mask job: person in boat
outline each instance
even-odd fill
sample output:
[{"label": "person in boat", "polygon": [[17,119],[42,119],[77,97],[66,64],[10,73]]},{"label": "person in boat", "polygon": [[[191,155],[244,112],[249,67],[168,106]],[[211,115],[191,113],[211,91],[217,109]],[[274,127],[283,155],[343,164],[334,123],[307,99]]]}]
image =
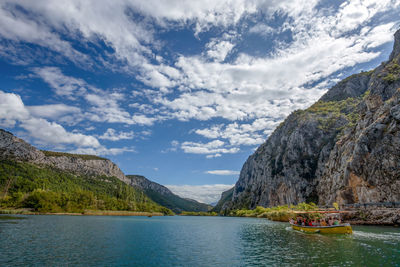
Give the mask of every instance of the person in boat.
[{"label": "person in boat", "polygon": [[335,218],[333,222],[333,225],[340,225],[340,220],[337,218]]},{"label": "person in boat", "polygon": [[327,226],[326,220],[324,219],[322,219],[320,223],[320,226]]},{"label": "person in boat", "polygon": [[332,217],[329,217],[328,221],[328,225],[331,226],[332,226],[334,222]]}]

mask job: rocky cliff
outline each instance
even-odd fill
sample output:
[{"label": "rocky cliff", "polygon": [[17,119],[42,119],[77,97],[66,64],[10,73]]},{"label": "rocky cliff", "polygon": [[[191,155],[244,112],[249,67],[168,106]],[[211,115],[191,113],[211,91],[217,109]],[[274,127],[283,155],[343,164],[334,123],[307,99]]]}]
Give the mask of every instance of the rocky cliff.
[{"label": "rocky cliff", "polygon": [[144,190],[152,190],[162,195],[171,195],[173,194],[168,188],[164,186],[149,180],[145,177],[140,175],[127,175],[127,177],[130,181],[131,185],[141,189]]},{"label": "rocky cliff", "polygon": [[311,201],[328,206],[336,201],[341,204],[392,201],[400,201],[400,102],[400,31],[396,31],[393,51],[388,61],[372,71],[350,76],[333,87],[316,103],[308,109],[293,112],[248,159],[243,166],[231,198],[222,205],[222,209],[241,208],[253,208],[258,205],[270,206]]},{"label": "rocky cliff", "polygon": [[95,156],[87,155],[81,155],[55,152],[45,151],[41,151],[37,149],[23,140],[14,136],[12,133],[0,129],[0,159],[9,160],[25,161],[39,165],[50,166],[65,171],[67,171],[81,175],[94,176],[101,176],[116,177],[122,181],[129,184],[130,180],[126,178],[123,173],[116,164],[107,159]]},{"label": "rocky cliff", "polygon": [[212,207],[206,204],[201,203],[191,199],[182,198],[178,196],[173,193],[167,188],[157,183],[153,182],[142,176],[136,175],[127,175],[127,178],[130,179],[130,184],[133,186],[142,190],[155,202],[170,209],[176,213],[180,213],[183,211],[197,211],[195,212],[204,211],[208,211]]}]

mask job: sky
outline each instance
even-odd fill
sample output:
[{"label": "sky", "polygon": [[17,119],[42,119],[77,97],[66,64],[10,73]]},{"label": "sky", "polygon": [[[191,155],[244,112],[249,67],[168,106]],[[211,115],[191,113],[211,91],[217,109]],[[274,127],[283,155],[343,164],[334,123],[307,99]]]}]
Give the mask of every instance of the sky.
[{"label": "sky", "polygon": [[337,82],[351,74],[372,69],[388,58],[393,45],[393,34],[400,26],[400,1],[381,0],[345,1],[288,0],[284,1],[231,0],[165,1],[118,0],[112,1],[88,0],[53,1],[49,0],[0,0],[0,126],[41,149],[76,153],[95,154],[109,158],[119,166],[125,174],[139,174],[168,187],[177,194],[209,203],[216,202],[221,192],[232,187],[237,180],[243,163],[254,151],[292,111],[307,108]]}]

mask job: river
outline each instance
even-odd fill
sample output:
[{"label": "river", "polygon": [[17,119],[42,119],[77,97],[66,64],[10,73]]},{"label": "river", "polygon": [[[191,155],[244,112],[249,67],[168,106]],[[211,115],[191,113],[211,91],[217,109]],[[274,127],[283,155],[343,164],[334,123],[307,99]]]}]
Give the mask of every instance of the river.
[{"label": "river", "polygon": [[287,223],[273,222],[265,219],[220,217],[187,217],[181,216],[163,217],[75,216],[57,216],[45,215],[24,216],[20,219],[0,220],[0,266],[165,266],[322,266],[400,266],[400,227],[353,226],[354,235],[334,235],[306,234],[292,230]]}]

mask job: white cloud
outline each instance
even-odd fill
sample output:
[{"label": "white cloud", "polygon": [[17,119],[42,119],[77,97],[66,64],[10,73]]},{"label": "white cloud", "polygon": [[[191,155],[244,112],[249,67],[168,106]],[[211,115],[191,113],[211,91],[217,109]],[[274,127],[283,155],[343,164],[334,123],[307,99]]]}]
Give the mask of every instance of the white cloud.
[{"label": "white cloud", "polygon": [[265,37],[275,32],[275,30],[271,27],[265,24],[257,24],[255,25],[249,29],[249,33],[252,33],[261,35]]},{"label": "white cloud", "polygon": [[225,153],[231,154],[239,152],[239,148],[235,147],[227,147],[223,141],[217,140],[215,140],[207,143],[185,142],[184,141],[181,145],[181,149],[186,153],[197,154],[203,154],[214,155],[215,158],[218,154],[227,154]]},{"label": "white cloud", "polygon": [[108,128],[104,134],[98,137],[100,139],[115,141],[126,139],[133,139],[134,137],[134,133],[133,131],[127,132],[121,132],[117,133],[114,129],[110,128]]},{"label": "white cloud", "polygon": [[[27,42],[42,46],[64,55],[69,59],[76,63],[82,63],[87,61],[87,56],[72,48],[69,42],[63,40],[56,34],[45,24],[41,22],[33,20],[27,16],[25,16],[23,10],[11,7],[17,3],[2,1],[0,4],[0,26],[0,36],[15,42]],[[25,3],[19,3],[23,6],[27,4],[29,5],[29,1],[25,1]]]},{"label": "white cloud", "polygon": [[206,53],[209,58],[214,59],[219,62],[224,61],[229,52],[231,51],[234,46],[234,44],[228,41],[216,41],[214,40],[212,41],[206,45],[207,49],[208,49]]},{"label": "white cloud", "polygon": [[74,113],[72,114],[80,113],[81,109],[77,107],[67,105],[63,104],[49,104],[51,105],[46,105],[26,106],[26,107],[32,115],[37,117],[55,119],[59,118],[64,115]]},{"label": "white cloud", "polygon": [[[136,95],[145,96],[153,103],[144,105],[130,104],[139,110],[133,114],[122,108],[125,100],[122,94],[111,91],[100,91],[82,80],[64,75],[59,69],[52,67],[34,69],[54,90],[57,95],[71,99],[81,97],[89,103],[85,118],[97,122],[150,125],[160,120],[170,119],[206,121],[215,118],[221,118],[227,121],[224,125],[211,125],[195,131],[199,135],[213,140],[207,143],[183,141],[181,147],[185,153],[205,154],[207,158],[218,157],[225,153],[236,153],[242,145],[256,145],[262,143],[275,126],[295,109],[306,108],[323,94],[329,85],[339,77],[335,74],[350,67],[376,59],[381,54],[372,50],[392,40],[395,22],[382,22],[379,17],[382,12],[397,10],[400,5],[399,1],[382,0],[346,1],[338,8],[329,7],[318,10],[319,1],[277,1],[213,0],[193,1],[115,1],[111,3],[75,0],[71,1],[18,1],[19,9],[13,1],[3,1],[0,5],[0,36],[10,42],[15,55],[18,48],[12,44],[23,42],[35,44],[52,50],[79,64],[86,64],[88,68],[98,60],[107,67],[132,74],[148,87]],[[231,60],[232,51],[239,39],[234,38],[238,33],[234,26],[246,27],[238,23],[262,15],[266,19],[280,13],[285,19],[283,25],[273,25],[277,32],[288,32],[292,34],[290,41],[279,43],[271,54],[258,57],[240,53]],[[189,56],[173,54],[171,62],[163,58],[162,43],[157,40],[155,32],[158,27],[169,29],[194,28],[196,37],[201,38],[200,33],[217,26],[222,33],[234,28],[231,38],[224,34],[208,41],[201,53]],[[105,45],[109,48],[106,55],[94,55],[90,61],[70,43],[71,38],[84,47],[89,43]],[[273,31],[267,24],[257,24],[244,31],[251,33],[265,34]],[[9,115],[0,122],[4,125],[14,125],[24,113]],[[140,20],[135,19],[137,13],[144,17]],[[22,9],[29,10],[33,15],[25,14]],[[41,112],[33,109],[30,113]]]},{"label": "white cloud", "polygon": [[38,75],[53,88],[56,94],[60,96],[65,96],[73,100],[76,99],[74,95],[80,96],[84,95],[87,91],[88,87],[89,87],[85,81],[81,79],[78,79],[64,75],[59,68],[55,67],[44,67],[40,68],[34,68],[33,71]]},{"label": "white cloud", "polygon": [[179,196],[184,198],[188,198],[196,200],[200,202],[209,204],[217,202],[220,198],[222,193],[223,192],[233,187],[235,185],[217,184],[212,185],[166,185],[171,191]]},{"label": "white cloud", "polygon": [[98,147],[101,145],[95,137],[77,133],[72,133],[65,130],[64,127],[54,122],[50,122],[42,118],[38,118],[31,115],[19,96],[15,94],[0,91],[0,120],[3,126],[12,127],[18,122],[20,127],[28,131],[31,137],[32,137],[36,140],[45,144],[72,144],[77,146],[90,147]]},{"label": "white cloud", "polygon": [[[63,74],[59,68],[55,67],[45,67],[41,68],[35,68],[34,71],[39,76],[54,89],[55,93],[59,96],[64,96],[71,100],[75,100],[79,97],[87,101],[90,105],[87,112],[85,114],[85,119],[97,122],[121,123],[130,124],[151,125],[158,119],[141,114],[131,114],[121,107],[120,101],[121,102],[125,100],[125,95],[119,92],[103,90],[97,88],[87,83],[86,81]],[[63,107],[59,105],[58,108],[60,112]],[[151,113],[149,110],[151,107],[147,107],[147,113]],[[39,108],[33,110],[38,112]]]},{"label": "white cloud", "polygon": [[19,95],[10,93],[6,93],[0,90],[0,126],[5,127],[14,127],[17,121],[21,120],[25,120],[29,118],[29,111],[25,107]]},{"label": "white cloud", "polygon": [[31,137],[35,138],[35,140],[39,141],[45,144],[72,144],[78,146],[89,147],[93,147],[95,148],[100,146],[100,144],[96,138],[92,136],[85,135],[80,133],[72,133],[65,130],[64,127],[54,122],[50,122],[42,118],[38,118],[30,117],[30,118],[21,122],[20,126],[29,132]]},{"label": "white cloud", "polygon": [[279,121],[273,121],[268,118],[260,118],[255,120],[250,124],[245,124],[247,123],[240,124],[236,122],[229,124],[223,125],[225,124],[214,125],[208,128],[200,129],[196,129],[194,132],[198,134],[207,138],[214,139],[218,138],[223,139],[227,139],[232,146],[249,145],[257,145],[263,143],[266,139],[269,134],[274,130],[277,125],[279,125]]},{"label": "white cloud", "polygon": [[227,170],[211,170],[204,172],[208,174],[219,175],[237,175],[241,173],[239,171]]},{"label": "white cloud", "polygon": [[107,148],[103,146],[99,146],[101,147],[83,148],[81,147],[74,150],[70,150],[69,153],[81,154],[98,155],[118,155],[127,152],[136,152],[134,148],[132,147],[112,148]]}]

